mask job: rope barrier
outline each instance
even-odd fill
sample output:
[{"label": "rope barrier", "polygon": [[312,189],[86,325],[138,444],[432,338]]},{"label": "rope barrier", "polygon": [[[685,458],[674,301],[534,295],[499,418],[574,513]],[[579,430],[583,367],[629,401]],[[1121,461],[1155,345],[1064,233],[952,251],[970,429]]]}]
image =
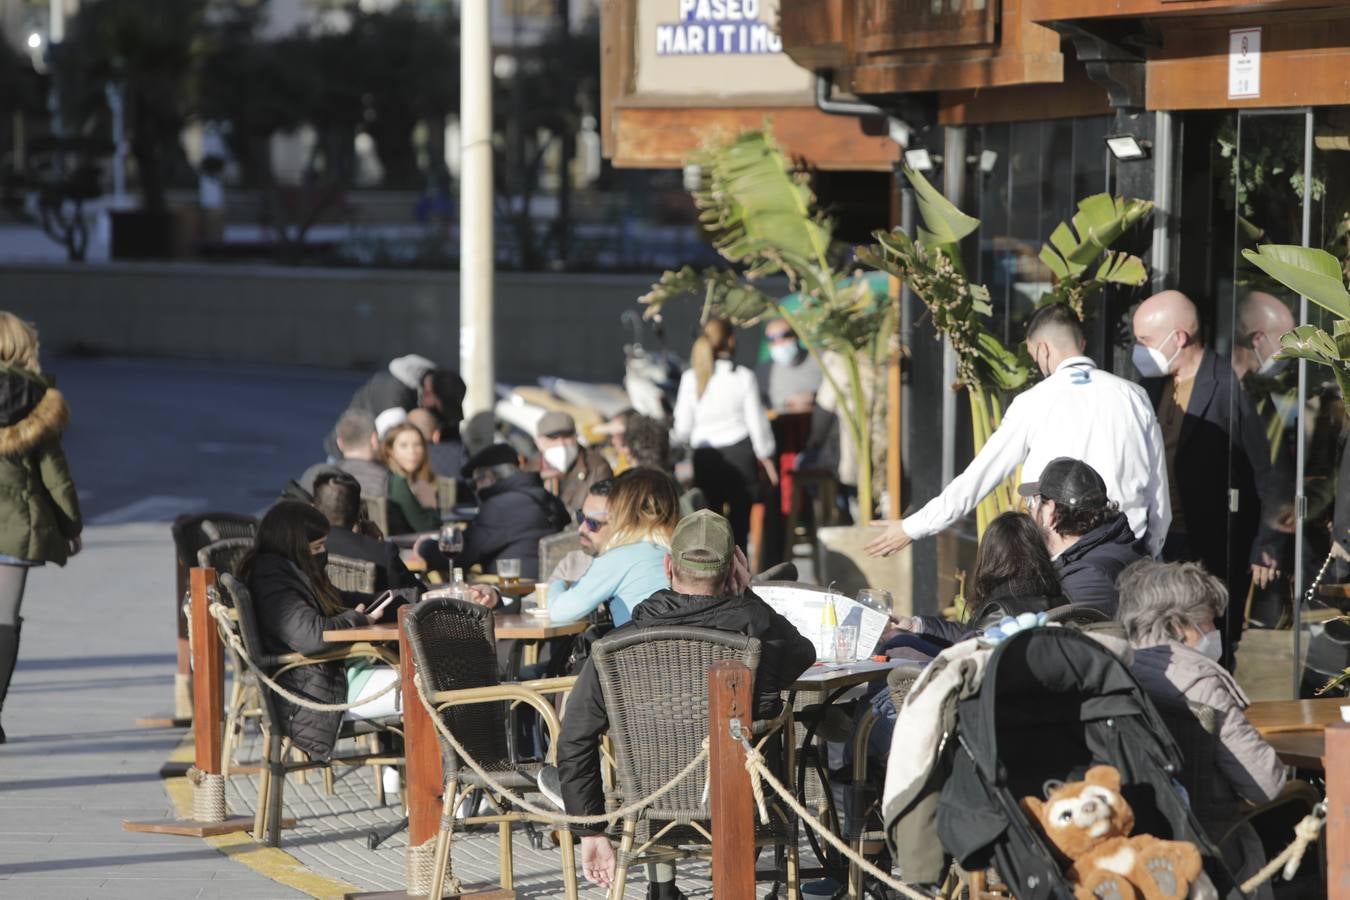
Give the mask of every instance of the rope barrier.
[{"label": "rope barrier", "polygon": [[293,692],[273,680],[248,654],[239,636],[234,630],[234,623],[230,620],[227,607],[219,603],[212,603],[209,608],[210,613],[222,627],[221,633],[235,652],[264,684],[284,699],[298,706],[321,712],[345,712],[367,704],[397,689],[399,684],[396,680],[378,691],[353,702],[329,704],[316,701]]},{"label": "rope barrier", "polygon": [[225,780],[223,775],[207,773],[193,766],[187,771],[187,778],[193,786],[193,821],[205,823],[222,823],[226,817]]},{"label": "rope barrier", "polygon": [[845,857],[857,864],[867,873],[912,900],[935,900],[937,895],[919,891],[883,871],[858,853],[806,809],[796,798],[791,791],[774,776],[763,757],[746,739],[741,738],[746,754],[745,766],[751,777],[751,784],[761,816],[761,822],[768,824],[767,811],[763,801],[763,789],[761,781],[767,782],[795,814],[805,822]]},{"label": "rope barrier", "polygon": [[641,811],[669,793],[697,769],[709,755],[708,742],[705,738],[701,749],[679,773],[651,794],[610,812],[594,815],[570,815],[541,807],[514,793],[499,782],[472,757],[445,724],[426,692],[420,673],[413,677],[418,696],[439,733],[489,788],[510,803],[519,807],[547,822],[557,825],[590,825],[604,823],[611,826],[620,819]]},{"label": "rope barrier", "polygon": [[1241,885],[1240,890],[1244,893],[1251,893],[1261,884],[1271,879],[1278,870],[1283,866],[1283,878],[1287,881],[1291,880],[1298,869],[1308,846],[1315,842],[1325,824],[1327,812],[1326,803],[1316,804],[1316,807],[1295,826],[1295,839],[1278,855],[1250,879]]}]

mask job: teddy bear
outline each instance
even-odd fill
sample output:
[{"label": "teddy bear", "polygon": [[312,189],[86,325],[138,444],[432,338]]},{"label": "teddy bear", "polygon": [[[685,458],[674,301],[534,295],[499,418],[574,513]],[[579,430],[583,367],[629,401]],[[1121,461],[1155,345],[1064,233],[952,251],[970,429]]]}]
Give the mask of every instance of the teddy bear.
[{"label": "teddy bear", "polygon": [[1019,803],[1062,856],[1071,862],[1066,876],[1079,900],[1185,900],[1208,891],[1191,892],[1192,885],[1208,884],[1198,849],[1188,842],[1162,840],[1149,835],[1129,836],[1134,824],[1134,812],[1121,795],[1121,775],[1115,767],[1100,765],[1089,768],[1082,782],[1047,783],[1045,801],[1030,795]]}]

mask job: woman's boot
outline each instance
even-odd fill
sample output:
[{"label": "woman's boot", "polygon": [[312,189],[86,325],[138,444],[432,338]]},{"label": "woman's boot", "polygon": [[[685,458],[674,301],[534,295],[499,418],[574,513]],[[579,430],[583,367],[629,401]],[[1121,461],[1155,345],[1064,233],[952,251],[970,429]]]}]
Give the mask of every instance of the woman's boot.
[{"label": "woman's boot", "polygon": [[[0,625],[0,712],[2,710],[16,664],[19,646],[19,639],[23,618],[19,618],[14,626]],[[5,743],[6,737],[2,726],[0,726],[0,744]]]}]

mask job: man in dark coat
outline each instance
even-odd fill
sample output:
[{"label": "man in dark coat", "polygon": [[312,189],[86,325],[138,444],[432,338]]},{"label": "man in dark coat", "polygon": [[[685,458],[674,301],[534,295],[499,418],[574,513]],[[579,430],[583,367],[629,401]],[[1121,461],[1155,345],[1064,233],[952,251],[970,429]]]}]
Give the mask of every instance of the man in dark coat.
[{"label": "man in dark coat", "polygon": [[314,506],[322,513],[332,526],[328,536],[327,551],[329,555],[376,563],[375,595],[392,588],[406,601],[414,602],[420,592],[417,580],[402,563],[398,547],[391,542],[375,538],[360,532],[361,488],[355,478],[343,472],[324,472],[316,478],[314,492]]},{"label": "man in dark coat", "polygon": [[478,563],[485,572],[495,572],[498,559],[520,559],[522,578],[536,580],[539,576],[538,542],[540,538],[560,532],[570,520],[568,512],[557,498],[545,489],[538,473],[521,471],[517,454],[509,445],[493,444],[471,457],[462,470],[464,477],[473,480],[479,499],[479,512],[464,530],[464,548],[455,561],[465,569]]},{"label": "man in dark coat", "polygon": [[[749,589],[749,572],[737,551],[729,522],[723,517],[705,509],[684,518],[676,528],[664,567],[673,587],[656,593],[635,608],[632,620],[612,633],[667,626],[710,628],[753,637],[761,640],[761,655],[755,683],[755,718],[762,719],[776,715],[781,705],[779,694],[816,661],[814,644]],[[571,694],[559,738],[557,774],[566,811],[574,815],[598,814],[605,810],[599,753],[599,741],[610,725],[594,666],[588,659]],[[616,863],[613,848],[602,829],[582,836],[583,874],[593,883],[607,887],[612,881]],[[672,870],[663,881],[659,866],[648,897],[677,898],[683,896],[674,885]]]},{"label": "man in dark coat", "polygon": [[1164,291],[1145,300],[1133,317],[1134,361],[1157,412],[1164,440],[1173,518],[1162,556],[1166,561],[1199,561],[1228,584],[1231,603],[1221,625],[1225,647],[1224,664],[1230,668],[1243,625],[1242,618],[1249,585],[1266,586],[1277,576],[1280,533],[1291,528],[1277,521],[1292,498],[1281,498],[1263,427],[1228,363],[1201,343],[1198,313],[1189,298],[1177,291]]},{"label": "man in dark coat", "polygon": [[1115,615],[1118,597],[1116,581],[1121,572],[1132,563],[1148,556],[1145,542],[1135,536],[1127,518],[1108,497],[1106,484],[1098,472],[1085,462],[1061,456],[1047,464],[1038,481],[1021,484],[1018,492],[1031,501],[1033,517],[1045,534],[1047,548],[1055,560],[1064,594],[1071,604],[1094,607],[1112,619]]}]

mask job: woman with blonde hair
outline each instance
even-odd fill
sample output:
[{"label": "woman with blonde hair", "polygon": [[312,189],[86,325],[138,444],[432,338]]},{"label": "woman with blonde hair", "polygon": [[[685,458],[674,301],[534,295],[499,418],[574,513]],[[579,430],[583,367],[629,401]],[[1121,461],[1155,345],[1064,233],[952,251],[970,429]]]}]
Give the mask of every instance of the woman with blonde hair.
[{"label": "woman with blonde hair", "polygon": [[654,469],[634,468],[613,479],[603,520],[598,513],[577,512],[578,524],[599,538],[596,558],[578,580],[570,586],[560,578],[549,585],[548,612],[554,622],[570,622],[584,618],[606,602],[616,627],[630,620],[633,608],[657,591],[670,587],[663,568],[673,531],[680,518],[678,486],[671,477]]},{"label": "woman with blonde hair", "polygon": [[761,399],[756,375],[750,369],[734,364],[735,330],[729,320],[717,317],[706,322],[691,352],[691,367],[683,373],[677,394],[672,435],[676,442],[693,448],[694,484],[703,491],[710,509],[729,518],[737,544],[744,550],[748,539],[750,509],[756,495],[761,471],[776,486],[775,441]]},{"label": "woman with blonde hair", "polygon": [[[81,517],[77,495],[60,441],[69,420],[69,410],[62,396],[41,373],[38,358],[38,335],[32,326],[8,312],[0,311],[0,710],[4,702],[16,663],[22,620],[20,610],[29,569],[50,562],[61,565],[80,550]],[[0,726],[0,744],[6,741]]]},{"label": "woman with blonde hair", "polygon": [[437,530],[441,524],[438,510],[436,478],[432,469],[425,439],[420,431],[413,425],[405,422],[389,428],[381,441],[382,459],[390,471],[388,487],[389,527],[391,534],[421,533]]}]

